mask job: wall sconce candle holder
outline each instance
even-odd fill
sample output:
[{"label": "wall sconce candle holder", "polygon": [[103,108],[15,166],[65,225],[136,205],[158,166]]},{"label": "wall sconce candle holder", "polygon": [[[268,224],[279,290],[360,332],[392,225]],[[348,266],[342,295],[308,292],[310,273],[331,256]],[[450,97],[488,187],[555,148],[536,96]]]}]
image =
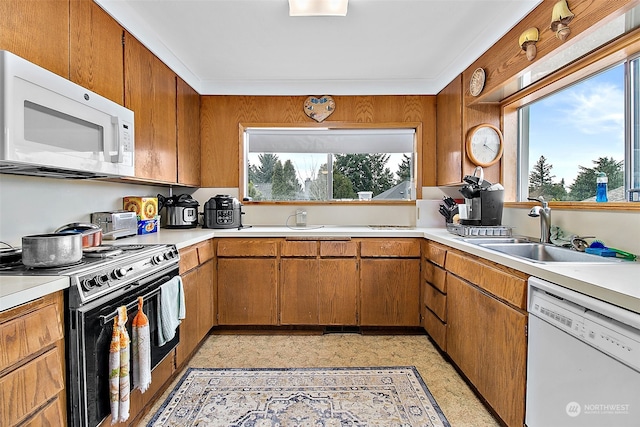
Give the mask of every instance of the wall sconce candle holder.
[{"label": "wall sconce candle holder", "polygon": [[526,52],[526,56],[529,61],[533,60],[537,53],[536,43],[539,39],[539,31],[535,26],[524,31],[521,35],[519,39],[519,44],[522,49]]},{"label": "wall sconce candle holder", "polygon": [[570,10],[566,0],[559,0],[554,6],[552,13],[552,21],[550,27],[551,30],[555,32],[557,38],[564,42],[568,37],[570,33],[570,29],[568,25],[575,16]]}]

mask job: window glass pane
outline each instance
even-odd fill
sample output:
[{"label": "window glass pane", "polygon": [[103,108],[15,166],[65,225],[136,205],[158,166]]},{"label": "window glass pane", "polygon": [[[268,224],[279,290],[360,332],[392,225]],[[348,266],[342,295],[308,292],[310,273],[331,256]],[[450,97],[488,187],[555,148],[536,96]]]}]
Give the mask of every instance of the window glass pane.
[{"label": "window glass pane", "polygon": [[631,111],[630,117],[631,119],[632,139],[628,156],[630,165],[629,170],[628,179],[630,183],[630,189],[634,191],[629,195],[629,199],[635,201],[640,201],[640,107],[640,59],[636,59],[631,62],[630,69]]},{"label": "window glass pane", "polygon": [[245,194],[257,201],[284,200],[351,200],[360,198],[358,192],[371,192],[374,200],[415,199],[414,169],[415,161],[415,129],[293,129],[259,128],[245,131],[246,175]]},{"label": "window glass pane", "polygon": [[527,176],[522,175],[522,194],[535,198],[541,195],[547,200],[595,201],[597,172],[606,172],[608,179],[609,201],[625,201],[624,169],[625,165],[625,99],[624,64],[620,64],[528,105],[520,111],[521,147],[520,165],[528,170]]}]

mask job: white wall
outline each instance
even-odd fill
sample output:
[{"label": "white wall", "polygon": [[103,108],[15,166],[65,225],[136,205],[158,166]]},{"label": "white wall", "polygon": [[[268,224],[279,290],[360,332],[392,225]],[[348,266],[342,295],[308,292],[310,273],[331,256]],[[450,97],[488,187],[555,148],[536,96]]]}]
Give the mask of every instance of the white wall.
[{"label": "white wall", "polygon": [[[19,246],[23,235],[51,232],[61,225],[73,222],[89,222],[91,212],[122,209],[122,196],[155,196],[160,193],[168,197],[170,189],[165,187],[117,183],[93,180],[61,180],[48,178],[26,177],[0,174],[0,240]],[[640,213],[619,211],[567,211],[552,209],[552,224],[560,226],[566,233],[584,236],[595,236],[610,246],[640,255]],[[350,205],[300,205],[307,210],[307,225],[390,225],[411,226],[416,224],[416,208],[412,205],[377,206],[356,204]],[[266,206],[250,205],[244,206],[243,223],[247,225],[286,225],[294,225],[293,215],[298,206],[273,204]],[[503,224],[515,227],[514,233],[532,237],[539,237],[539,219],[527,216],[528,209],[506,208],[503,215]],[[206,188],[195,190],[188,188],[174,187],[174,194],[190,193],[200,204],[199,212],[203,211],[205,201],[218,194],[228,194],[237,197],[238,188]],[[450,188],[442,189],[424,187],[423,198],[441,200],[444,191],[453,197],[460,197]],[[440,221],[436,203],[432,215]]]},{"label": "white wall", "polygon": [[53,232],[57,227],[74,222],[89,222],[91,213],[96,212],[122,209],[122,196],[155,196],[159,193],[168,195],[169,188],[143,185],[115,183],[97,180],[69,180],[0,174],[0,240],[21,247],[21,237],[25,235]]}]

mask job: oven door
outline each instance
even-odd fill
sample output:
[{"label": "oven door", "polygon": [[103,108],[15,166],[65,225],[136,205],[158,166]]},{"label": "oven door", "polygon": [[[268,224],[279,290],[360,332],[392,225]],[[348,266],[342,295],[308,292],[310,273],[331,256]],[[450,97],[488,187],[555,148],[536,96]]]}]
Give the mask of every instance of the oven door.
[{"label": "oven door", "polygon": [[158,346],[158,317],[160,306],[160,287],[178,274],[178,267],[169,271],[160,272],[149,278],[133,284],[116,294],[111,294],[74,310],[70,311],[71,320],[68,332],[69,343],[68,354],[68,378],[70,426],[94,427],[110,414],[108,361],[113,329],[113,321],[120,306],[126,305],[128,321],[126,325],[130,338],[132,335],[132,321],[138,311],[137,298],[142,295],[144,301],[143,310],[149,321],[151,344],[151,364],[153,370],[175,347],[179,341],[179,330],[172,340],[162,346]]}]

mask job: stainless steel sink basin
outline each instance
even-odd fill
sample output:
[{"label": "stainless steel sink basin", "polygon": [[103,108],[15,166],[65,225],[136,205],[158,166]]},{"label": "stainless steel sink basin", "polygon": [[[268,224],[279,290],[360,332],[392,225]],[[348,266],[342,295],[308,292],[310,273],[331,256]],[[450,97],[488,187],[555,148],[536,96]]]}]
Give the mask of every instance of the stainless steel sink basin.
[{"label": "stainless steel sink basin", "polygon": [[615,263],[622,262],[622,260],[610,257],[603,257],[547,244],[537,243],[485,243],[479,245],[485,248],[498,251],[510,255],[526,259],[530,261],[544,263]]},{"label": "stainless steel sink basin", "polygon": [[503,244],[524,243],[528,243],[532,242],[528,239],[523,237],[473,237],[469,238],[462,238],[461,240],[465,242],[479,245],[488,244]]}]

